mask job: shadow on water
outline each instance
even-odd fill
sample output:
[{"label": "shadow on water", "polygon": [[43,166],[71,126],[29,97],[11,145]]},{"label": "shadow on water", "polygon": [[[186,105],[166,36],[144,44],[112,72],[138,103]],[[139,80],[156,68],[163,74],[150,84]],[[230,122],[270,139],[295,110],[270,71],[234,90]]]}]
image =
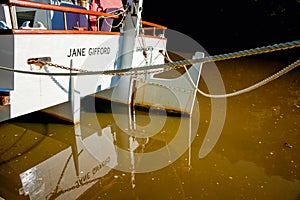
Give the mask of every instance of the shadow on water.
[{"label": "shadow on water", "polygon": [[[111,102],[95,100],[92,96],[82,101],[81,123],[75,126],[42,113],[33,113],[0,124],[0,196],[6,199],[130,199],[134,200],[167,199],[183,200],[190,199],[223,199],[300,199],[300,156],[300,86],[300,69],[296,69],[262,87],[248,93],[227,99],[227,109],[225,123],[219,138],[206,156],[199,158],[199,152],[204,143],[210,143],[207,131],[215,122],[211,121],[211,100],[197,93],[197,117],[185,117],[181,115],[164,115],[152,110],[134,110],[134,117],[127,106],[119,105],[118,114],[111,111]],[[244,88],[269,76],[286,66],[285,61],[259,57],[254,57],[216,63],[224,82],[225,88],[228,93]],[[199,84],[199,89],[208,92],[206,84],[202,79]],[[209,64],[205,64],[204,70],[209,70]]]}]

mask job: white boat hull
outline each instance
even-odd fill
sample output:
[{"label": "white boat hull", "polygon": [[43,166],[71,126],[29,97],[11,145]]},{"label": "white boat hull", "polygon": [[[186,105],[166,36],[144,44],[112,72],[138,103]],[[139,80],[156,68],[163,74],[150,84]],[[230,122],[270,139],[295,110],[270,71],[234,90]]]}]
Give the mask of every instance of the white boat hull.
[{"label": "white boat hull", "polygon": [[[37,72],[64,73],[68,73],[68,70],[49,65],[40,67],[27,63],[29,58],[47,58],[52,63],[61,66],[90,71],[98,71],[113,70],[118,68],[117,58],[120,56],[119,53],[120,42],[122,36],[118,35],[103,35],[97,34],[93,35],[75,34],[15,34],[0,37],[0,44],[6,44],[0,47],[0,65],[18,70]],[[2,91],[8,91],[10,95],[10,102],[9,115],[2,116],[1,121],[48,108],[68,102],[70,102],[72,92],[75,91],[77,99],[83,97],[110,88],[113,80],[111,75],[66,76],[58,76],[36,75],[8,72],[0,73],[0,83]],[[133,56],[133,66],[142,66],[148,64],[160,64],[164,62],[163,56],[159,56],[159,51],[166,49],[166,40],[143,37],[136,40],[142,40],[149,48],[148,53],[152,56],[145,60],[138,41]]]}]

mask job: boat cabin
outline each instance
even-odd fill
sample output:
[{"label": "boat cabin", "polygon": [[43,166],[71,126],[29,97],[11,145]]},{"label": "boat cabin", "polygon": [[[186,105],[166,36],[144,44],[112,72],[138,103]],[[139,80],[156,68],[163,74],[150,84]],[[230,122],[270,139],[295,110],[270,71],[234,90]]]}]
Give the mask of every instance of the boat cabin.
[{"label": "boat cabin", "polygon": [[[98,74],[87,76],[51,75],[49,74],[74,73],[81,71],[91,71],[117,70],[127,68],[134,68],[148,65],[165,63],[163,53],[166,49],[166,39],[164,35],[166,27],[142,20],[139,16],[142,9],[135,5],[137,14],[126,8],[121,13],[113,14],[89,10],[89,5],[77,4],[66,1],[40,0],[35,1],[15,0],[0,0],[0,103],[0,122],[5,120],[36,111],[48,109],[67,103],[73,104],[74,90],[78,93],[77,99],[114,87],[120,83],[118,75],[102,75],[100,79]],[[99,19],[113,18],[119,24],[110,31],[102,31],[98,28],[92,29],[89,20],[89,16],[95,16]],[[63,111],[62,117],[75,123],[79,118],[74,119],[74,107],[69,116],[70,111]],[[120,98],[126,97],[124,101],[128,102],[127,94],[131,89],[125,89],[126,94],[119,94]],[[127,86],[131,84],[131,80],[125,78]],[[54,113],[61,116],[56,107]]]}]

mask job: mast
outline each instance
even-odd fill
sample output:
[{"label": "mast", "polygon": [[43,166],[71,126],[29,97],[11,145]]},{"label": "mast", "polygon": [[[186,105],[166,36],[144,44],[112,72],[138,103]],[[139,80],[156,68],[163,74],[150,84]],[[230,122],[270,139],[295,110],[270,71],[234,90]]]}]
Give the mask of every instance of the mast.
[{"label": "mast", "polygon": [[[133,55],[135,51],[135,47],[136,39],[140,31],[140,26],[142,9],[142,5],[143,1],[141,0],[128,0],[127,6],[129,6],[124,22],[123,30],[121,30],[120,39],[119,55],[116,64],[116,69],[122,69],[134,67],[133,64]],[[129,105],[133,103],[132,100],[135,82],[131,80],[133,80],[131,76],[115,76],[113,78],[111,86],[115,88],[112,96],[109,98],[116,100],[116,101],[125,103]],[[116,97],[114,94],[117,94]]]},{"label": "mast", "polygon": [[133,22],[136,26],[135,28],[138,35],[139,32],[140,25],[139,27],[139,25],[141,20],[141,16],[143,8],[142,5],[143,7],[143,0],[132,0],[130,7],[131,5],[131,15]]},{"label": "mast", "polygon": [[129,0],[128,2],[128,6],[130,6],[129,11],[126,15],[124,23],[123,32],[122,30],[121,36],[123,36],[123,40],[121,44],[121,50],[120,52],[121,58],[120,69],[132,67],[132,62],[134,49],[136,38],[139,33],[140,29],[140,23],[141,19],[142,7],[143,0]]}]

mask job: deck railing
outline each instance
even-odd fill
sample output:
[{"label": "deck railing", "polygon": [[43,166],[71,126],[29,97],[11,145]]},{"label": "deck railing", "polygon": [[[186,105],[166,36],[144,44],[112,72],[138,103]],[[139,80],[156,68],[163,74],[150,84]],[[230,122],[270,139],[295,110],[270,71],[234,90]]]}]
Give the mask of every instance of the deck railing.
[{"label": "deck railing", "polygon": [[[9,0],[0,0],[0,4],[5,4],[9,6],[10,7],[12,28],[16,30],[18,29],[15,25],[15,21],[12,7],[15,6],[22,7],[39,9],[57,11],[63,12],[64,28],[66,31],[67,29],[67,24],[66,13],[73,13],[82,14],[90,16],[109,17],[113,18],[118,19],[120,16],[113,14],[102,12],[88,10],[84,9],[76,8],[65,6],[61,6],[52,4],[48,4],[39,2],[35,2],[23,0],[15,0],[17,1]],[[164,32],[167,28],[167,27],[150,22],[141,20],[141,24],[146,26],[148,26],[143,29],[150,31],[148,30],[152,29],[152,35],[156,35],[156,30],[161,29],[159,30],[163,30],[162,34],[164,34]],[[80,30],[80,32],[94,32],[96,31],[88,30]],[[19,30],[21,31],[16,31],[19,32],[26,32],[26,30]],[[46,31],[47,33],[47,30],[35,30],[38,31]],[[54,30],[54,32],[59,32],[58,30]],[[48,31],[50,34],[49,30]],[[111,33],[114,34],[116,33]]]}]

